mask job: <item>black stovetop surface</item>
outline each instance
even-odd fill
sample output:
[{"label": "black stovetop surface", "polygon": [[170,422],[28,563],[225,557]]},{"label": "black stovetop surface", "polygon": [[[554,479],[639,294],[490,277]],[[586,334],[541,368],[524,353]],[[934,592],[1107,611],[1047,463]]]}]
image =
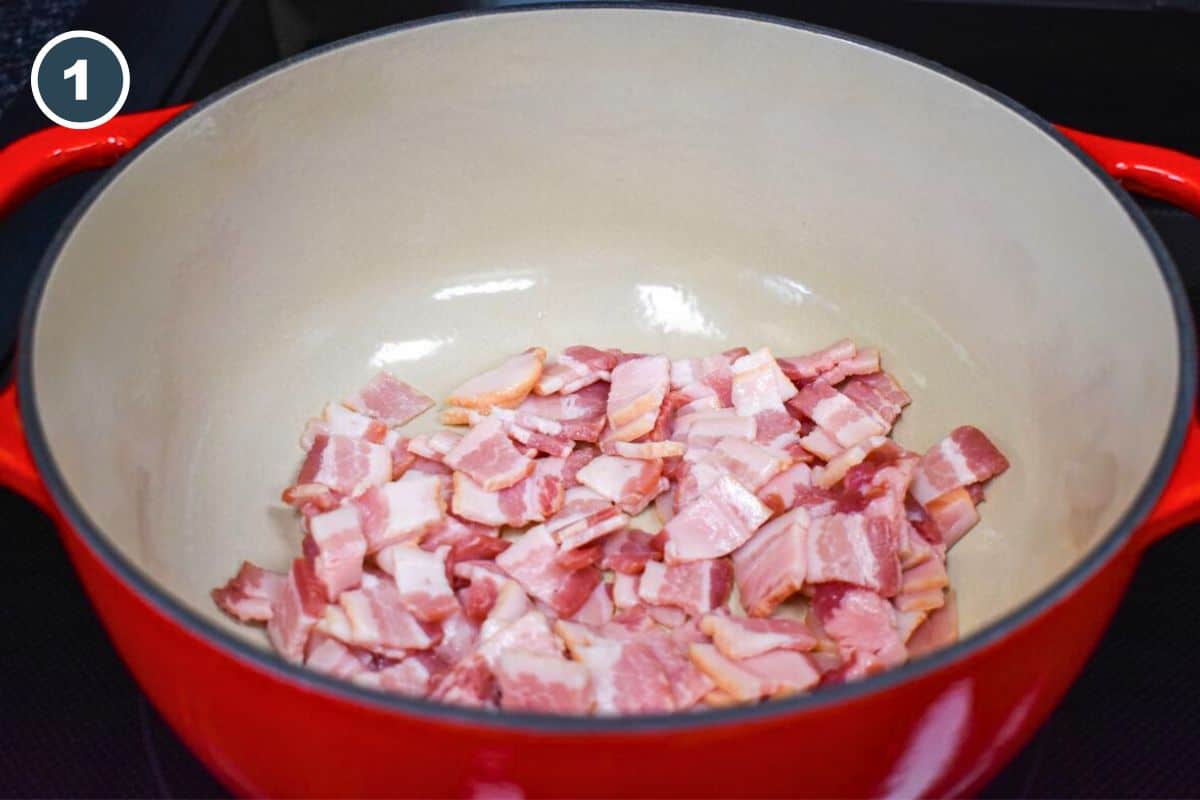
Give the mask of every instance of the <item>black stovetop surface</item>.
[{"label": "black stovetop surface", "polygon": [[[204,770],[153,710],[120,662],[84,596],[50,523],[22,499],[0,490],[0,565],[0,606],[8,628],[0,652],[0,796],[225,796],[225,792]],[[1200,152],[1200,14],[1043,8],[1028,2],[1003,7],[939,2],[844,2],[741,3],[742,7],[826,24],[893,44],[937,60],[1006,92],[1047,117],[1066,124]],[[1104,640],[1064,702],[1020,755],[983,792],[988,797],[1200,796],[1200,604],[1195,577],[1200,566],[1200,526],[1179,531],[1149,551]],[[355,0],[334,4],[311,0],[159,0],[152,15],[137,0],[90,0],[72,26],[105,32],[125,50],[135,79],[127,111],[197,98],[284,56],[370,27],[454,9],[430,0],[400,4]],[[25,282],[55,227],[95,178],[84,174],[49,190],[0,226],[0,352],[11,333]],[[1200,306],[1200,221],[1158,203],[1143,204],[1184,276],[1195,309]],[[25,92],[0,117],[0,144],[44,124]],[[1059,5],[1160,6],[1158,2],[1057,0]],[[18,3],[36,15],[38,2]],[[6,52],[5,65],[22,57]]]}]

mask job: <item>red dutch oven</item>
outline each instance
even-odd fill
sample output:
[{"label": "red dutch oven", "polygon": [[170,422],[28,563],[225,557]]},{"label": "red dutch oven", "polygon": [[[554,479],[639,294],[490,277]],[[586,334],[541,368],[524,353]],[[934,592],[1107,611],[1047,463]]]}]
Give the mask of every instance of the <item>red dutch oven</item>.
[{"label": "red dutch oven", "polygon": [[[1185,295],[1164,247],[1120,185],[1200,212],[1200,161],[1176,152],[1055,128],[1010,100],[928,62],[839,33],[761,17],[683,8],[571,7],[448,17],[369,34],[275,66],[195,106],[119,117],[92,131],[45,130],[0,151],[0,211],[63,174],[119,163],[72,215],[41,266],[24,315],[16,382],[0,397],[0,480],[51,513],[88,594],[125,662],[162,714],[218,779],[242,795],[890,795],[961,795],[979,788],[1031,736],[1083,666],[1149,543],[1200,514],[1200,435],[1193,417],[1196,349]],[[383,694],[318,675],[273,656],[260,632],[224,621],[206,596],[244,557],[277,569],[298,549],[294,521],[275,500],[299,462],[294,437],[306,416],[383,365],[434,395],[517,348],[589,342],[677,354],[768,343],[778,352],[803,352],[846,334],[882,347],[886,363],[914,396],[896,437],[920,450],[960,423],[979,424],[1014,463],[990,489],[981,525],[951,553],[950,569],[960,597],[962,636],[956,645],[878,677],[760,706],[638,718],[586,719],[474,711]]]}]

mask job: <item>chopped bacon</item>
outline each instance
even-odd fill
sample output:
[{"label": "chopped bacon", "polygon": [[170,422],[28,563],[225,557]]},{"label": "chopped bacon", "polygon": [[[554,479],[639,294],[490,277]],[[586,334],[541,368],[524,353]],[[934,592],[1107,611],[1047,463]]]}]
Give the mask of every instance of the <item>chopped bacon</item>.
[{"label": "chopped bacon", "polygon": [[641,605],[641,599],[637,590],[639,579],[638,574],[614,573],[614,579],[612,585],[612,598],[614,606],[619,609],[628,609]]},{"label": "chopped bacon", "polygon": [[598,627],[610,622],[614,614],[614,605],[611,586],[601,581],[595,587],[585,603],[570,617],[574,621]]},{"label": "chopped bacon", "polygon": [[916,500],[925,505],[948,491],[987,480],[1007,470],[1009,462],[988,438],[977,427],[963,426],[954,430],[951,434],[929,450],[921,459],[910,490]]},{"label": "chopped bacon", "polygon": [[498,419],[489,416],[483,419],[443,457],[446,465],[467,475],[486,491],[493,492],[512,486],[529,475],[534,468],[534,461],[518,451],[504,431],[503,425]]},{"label": "chopped bacon", "polygon": [[738,701],[751,702],[765,697],[782,696],[804,691],[816,685],[821,678],[817,669],[805,654],[787,651],[778,651],[738,661],[727,658],[712,644],[694,643],[689,646],[689,653],[692,660],[713,682],[719,689]]},{"label": "chopped bacon", "polygon": [[757,495],[775,514],[796,508],[803,508],[812,516],[823,516],[833,513],[837,506],[837,496],[832,492],[812,486],[812,471],[806,464],[796,464],[770,481],[758,491]]},{"label": "chopped bacon", "polygon": [[662,464],[660,460],[629,459],[616,456],[599,455],[577,472],[576,478],[582,484],[615,503],[623,511],[630,514],[640,513],[659,493]]},{"label": "chopped bacon", "polygon": [[244,560],[238,573],[225,586],[212,590],[211,596],[218,607],[228,615],[242,622],[265,622],[271,619],[272,607],[285,590],[289,579],[287,575],[263,569]]},{"label": "chopped bacon", "polygon": [[612,430],[610,436],[617,441],[632,441],[650,432],[654,427],[670,383],[670,361],[664,356],[645,356],[626,361],[616,366],[611,372],[611,385],[607,400],[607,419]]},{"label": "chopped bacon", "polygon": [[389,426],[402,426],[435,405],[433,399],[385,371],[380,371],[360,390],[346,399],[344,403],[348,408],[379,420]]},{"label": "chopped bacon", "polygon": [[[604,509],[592,513],[553,531],[554,538],[559,542],[564,555],[571,550],[592,544],[596,540],[625,528],[629,522],[629,517],[610,505]],[[598,552],[595,560],[599,560]]]},{"label": "chopped bacon", "polygon": [[760,619],[740,618],[722,614],[707,614],[700,621],[700,630],[712,638],[714,644],[726,656],[733,659],[745,659],[778,649],[804,651],[813,649],[817,642],[807,626],[796,620],[785,618]]},{"label": "chopped bacon", "polygon": [[[425,549],[434,550],[445,544],[451,545],[452,551],[460,543],[469,543],[482,538],[494,539],[498,537],[500,531],[497,527],[483,525],[475,522],[464,520],[447,513],[439,524],[427,532],[420,540],[420,545]],[[470,560],[465,558],[453,558],[454,561]]]},{"label": "chopped bacon", "polygon": [[610,569],[620,574],[641,574],[648,561],[662,558],[662,550],[654,536],[640,530],[629,528],[609,536],[605,541],[600,566],[605,569]]},{"label": "chopped bacon", "polygon": [[812,353],[802,356],[778,358],[777,362],[781,370],[789,380],[797,382],[808,382],[833,369],[839,362],[854,358],[857,352],[856,346],[848,338],[838,341],[827,347]]},{"label": "chopped bacon", "polygon": [[480,636],[480,627],[477,621],[465,613],[461,608],[441,621],[441,639],[432,652],[445,663],[450,664],[457,663],[475,648]]},{"label": "chopped bacon", "polygon": [[946,492],[927,503],[925,510],[936,525],[947,550],[951,548],[979,522],[980,516],[968,490],[960,487]]},{"label": "chopped bacon", "polygon": [[849,447],[828,461],[824,467],[818,467],[813,470],[813,484],[824,489],[830,489],[842,480],[846,473],[852,468],[863,462],[872,451],[889,443],[889,439],[884,436],[872,436],[853,446]]},{"label": "chopped bacon", "polygon": [[495,672],[501,695],[500,707],[511,710],[572,714],[586,714],[592,706],[589,671],[585,665],[558,657],[548,656],[512,649],[502,652],[498,659]]},{"label": "chopped bacon", "polygon": [[898,612],[912,612],[916,611],[929,612],[941,608],[944,604],[944,591],[938,588],[905,591],[893,598],[893,604]]},{"label": "chopped bacon", "polygon": [[308,520],[308,530],[313,549],[313,569],[318,581],[324,589],[328,601],[335,601],[341,592],[357,585],[362,576],[362,564],[367,547],[358,515],[352,507],[344,506],[335,510],[315,515]]},{"label": "chopped bacon", "polygon": [[426,694],[435,675],[429,664],[420,656],[410,656],[395,664],[391,664],[376,672],[363,672],[354,677],[356,682],[376,688],[380,690],[409,696],[420,697]]},{"label": "chopped bacon", "polygon": [[620,640],[597,635],[583,625],[559,620],[555,627],[575,658],[587,667],[592,685],[596,712],[601,714],[650,713],[671,711],[675,709],[674,695],[670,680],[653,647],[635,639]]},{"label": "chopped bacon", "polygon": [[843,584],[825,584],[817,587],[814,596],[813,607],[824,631],[836,642],[844,660],[851,663],[846,679],[857,678],[904,662],[908,654],[898,632],[896,615],[891,604],[874,592]]},{"label": "chopped bacon", "polygon": [[802,448],[822,459],[828,461],[836,457],[843,449],[830,433],[818,426],[799,438],[799,443]]},{"label": "chopped bacon", "polygon": [[874,374],[880,372],[880,355],[878,350],[874,348],[864,348],[851,358],[839,361],[835,367],[821,375],[819,379],[831,385],[836,385],[852,376],[862,376]]},{"label": "chopped bacon", "polygon": [[488,640],[494,634],[502,630],[528,613],[532,608],[529,598],[518,583],[510,579],[505,579],[500,585],[499,590],[493,603],[487,612],[481,628],[481,639]]},{"label": "chopped bacon", "polygon": [[409,540],[419,540],[427,533],[443,525],[445,518],[442,477],[420,472],[409,472],[396,481],[370,488],[359,497],[352,501],[358,513],[366,543],[366,553],[375,553],[389,545]]},{"label": "chopped bacon", "polygon": [[738,359],[732,364],[732,403],[740,416],[752,417],[764,411],[782,410],[783,402],[796,395],[797,389],[780,369],[769,349],[764,347]]},{"label": "chopped bacon", "polygon": [[680,510],[664,528],[666,532],[665,559],[671,563],[716,558],[729,554],[743,544],[761,524],[770,517],[770,510],[749,491],[729,475],[724,475],[713,482],[706,493]]},{"label": "chopped bacon", "polygon": [[687,647],[695,641],[705,641],[706,637],[690,628],[687,624],[674,626],[671,632],[648,631],[637,637],[639,641],[651,649],[666,675],[671,688],[675,710],[683,710],[693,707],[714,688],[714,683],[690,660]]},{"label": "chopped bacon", "polygon": [[463,473],[454,473],[451,508],[455,515],[486,525],[519,527],[530,523],[543,521],[558,511],[562,504],[564,496],[562,474],[565,464],[564,459],[544,458],[536,460],[533,473],[515,485],[497,492],[488,492]]},{"label": "chopped bacon", "polygon": [[438,642],[440,631],[427,629],[404,605],[401,592],[390,576],[364,572],[360,588],[343,592],[338,599],[338,606],[327,606],[323,624],[326,628],[324,632],[350,644],[386,654],[403,650],[419,650],[428,649]]},{"label": "chopped bacon", "polygon": [[686,452],[686,444],[672,441],[651,441],[629,442],[615,441],[601,444],[602,449],[606,454],[631,459],[657,460],[681,456]]},{"label": "chopped bacon", "polygon": [[851,400],[830,385],[819,380],[806,385],[788,404],[811,419],[843,448],[850,447],[872,436],[885,434],[886,428]]},{"label": "chopped bacon", "polygon": [[461,441],[463,436],[452,431],[441,430],[431,434],[422,434],[410,438],[406,448],[408,452],[416,456],[438,462],[444,462],[445,456],[455,448]]},{"label": "chopped bacon", "polygon": [[386,424],[369,416],[353,411],[338,403],[328,403],[324,409],[322,418],[309,420],[302,435],[301,446],[306,452],[311,448],[317,436],[339,435],[362,439],[378,444],[384,444],[387,437],[390,432]]},{"label": "chopped bacon", "polygon": [[741,416],[733,409],[722,408],[710,411],[703,411],[676,418],[673,436],[677,441],[682,437],[690,449],[704,449],[713,447],[721,440],[728,437],[754,440],[756,435],[756,422],[753,416]]},{"label": "chopped bacon", "polygon": [[[362,493],[372,486],[382,484],[391,479],[392,466],[390,450],[385,446],[350,437],[335,435],[325,436],[317,436],[301,468],[294,488],[310,484],[320,484],[342,495],[353,497]],[[289,490],[284,492],[284,501],[289,503]]]},{"label": "chopped bacon", "polygon": [[886,524],[879,519],[860,513],[841,513],[812,519],[808,532],[807,551],[807,580],[813,583],[844,582],[864,587],[888,596],[894,595],[900,586],[900,567],[897,543],[893,540]]},{"label": "chopped bacon", "polygon": [[772,613],[779,604],[801,588],[807,576],[809,515],[803,508],[796,508],[764,525],[750,540],[733,554],[732,561],[742,607],[752,616],[765,617]]},{"label": "chopped bacon", "polygon": [[536,526],[528,530],[514,541],[513,545],[496,557],[496,563],[531,595],[548,604],[561,616],[568,617],[576,612],[584,603],[601,578],[600,572],[594,566],[576,570],[565,569],[554,562],[558,553],[558,545],[544,526]]},{"label": "chopped bacon", "polygon": [[935,557],[927,560],[922,563],[904,571],[900,588],[900,593],[913,593],[927,590],[947,588],[949,584],[949,577],[944,564],[941,559]]},{"label": "chopped bacon", "polygon": [[849,378],[839,390],[889,429],[898,417],[903,407],[911,403],[911,398],[889,374],[877,371],[872,374],[862,375]]},{"label": "chopped bacon", "polygon": [[541,397],[530,395],[517,407],[517,411],[559,423],[562,427],[561,434],[575,441],[597,442],[606,421],[606,410],[610,387],[605,383],[597,383],[570,394]]},{"label": "chopped bacon", "polygon": [[705,461],[714,464],[729,474],[751,492],[756,492],[782,471],[787,464],[785,459],[761,446],[745,439],[729,437],[721,440],[706,457]]},{"label": "chopped bacon", "polygon": [[530,392],[542,374],[546,353],[542,348],[532,348],[508,359],[502,364],[467,381],[452,392],[446,401],[449,405],[480,410],[487,410],[495,406],[510,408],[517,406]]},{"label": "chopped bacon", "polygon": [[408,450],[410,438],[400,436],[396,431],[389,431],[382,442],[389,450],[391,457],[392,465],[391,476],[392,480],[398,479],[408,471],[417,461],[417,457]]},{"label": "chopped bacon", "polygon": [[534,390],[537,395],[547,395],[556,393],[569,394],[576,392],[600,380],[609,381],[611,370],[618,364],[618,359],[612,352],[600,350],[589,346],[573,346],[565,349],[560,355],[558,360],[546,367]]},{"label": "chopped bacon", "polygon": [[304,663],[307,667],[331,676],[345,679],[352,678],[368,670],[369,658],[365,659],[338,640],[318,633],[310,635],[305,651]]},{"label": "chopped bacon", "polygon": [[690,613],[699,615],[725,604],[733,584],[733,568],[727,559],[712,559],[668,566],[658,561],[647,562],[638,584],[638,595],[650,606],[666,605],[674,606]]},{"label": "chopped bacon", "polygon": [[958,638],[958,618],[955,592],[952,590],[945,593],[945,601],[943,606],[929,614],[924,623],[918,626],[908,640],[908,653],[911,658],[917,658],[954,643]]},{"label": "chopped bacon", "polygon": [[433,553],[407,544],[398,544],[387,547],[376,555],[376,560],[380,568],[392,576],[400,592],[400,603],[418,619],[425,622],[440,622],[459,610],[459,605],[447,579],[446,570],[446,557],[450,549],[446,544]]},{"label": "chopped bacon", "polygon": [[297,662],[302,658],[305,644],[312,629],[326,605],[324,590],[313,569],[311,562],[303,558],[293,560],[283,591],[272,600],[270,617],[267,622],[267,631],[271,644],[282,655],[289,660]]}]

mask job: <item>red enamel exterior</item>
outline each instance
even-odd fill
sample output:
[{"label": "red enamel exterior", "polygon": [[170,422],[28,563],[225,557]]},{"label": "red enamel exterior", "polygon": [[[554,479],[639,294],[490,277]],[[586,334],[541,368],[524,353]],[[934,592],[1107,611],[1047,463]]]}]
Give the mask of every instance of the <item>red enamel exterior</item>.
[{"label": "red enamel exterior", "polygon": [[[248,661],[166,615],[112,568],[58,512],[38,477],[24,441],[12,386],[0,394],[0,482],[33,500],[55,517],[64,543],[90,597],[122,657],[161,713],[219,779],[240,794],[282,796],[493,796],[518,790],[529,796],[963,795],[980,787],[1023,745],[1065,692],[1095,646],[1128,583],[1143,546],[1200,513],[1200,429],[1193,418],[1175,474],[1153,514],[1128,544],[1066,597],[986,645],[931,672],[849,700],[733,723],[610,733],[515,730],[415,716],[306,686]],[[55,177],[108,164],[180,109],[120,117],[94,131],[45,130],[0,151],[0,214]],[[1067,131],[1068,135],[1131,187],[1176,201],[1200,214],[1200,162],[1178,153]]]}]

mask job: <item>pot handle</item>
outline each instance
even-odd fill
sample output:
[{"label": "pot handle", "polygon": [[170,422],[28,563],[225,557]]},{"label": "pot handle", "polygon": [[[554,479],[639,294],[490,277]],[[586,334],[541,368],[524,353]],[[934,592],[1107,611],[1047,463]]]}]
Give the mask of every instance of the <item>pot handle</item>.
[{"label": "pot handle", "polygon": [[[82,171],[110,166],[163,124],[188,106],[182,105],[163,109],[119,116],[93,129],[79,130],[56,127],[35,132],[0,149],[0,220],[38,191],[57,180]],[[48,512],[53,512],[51,499],[37,472],[27,446],[19,413],[15,382],[0,389],[0,485],[17,492]]]},{"label": "pot handle", "polygon": [[[1174,150],[1104,137],[1059,126],[1060,130],[1128,190],[1164,200],[1200,217],[1200,159]],[[1180,456],[1173,473],[1160,499],[1135,536],[1135,542],[1145,547],[1181,526],[1200,519],[1200,426],[1194,409]]]}]

